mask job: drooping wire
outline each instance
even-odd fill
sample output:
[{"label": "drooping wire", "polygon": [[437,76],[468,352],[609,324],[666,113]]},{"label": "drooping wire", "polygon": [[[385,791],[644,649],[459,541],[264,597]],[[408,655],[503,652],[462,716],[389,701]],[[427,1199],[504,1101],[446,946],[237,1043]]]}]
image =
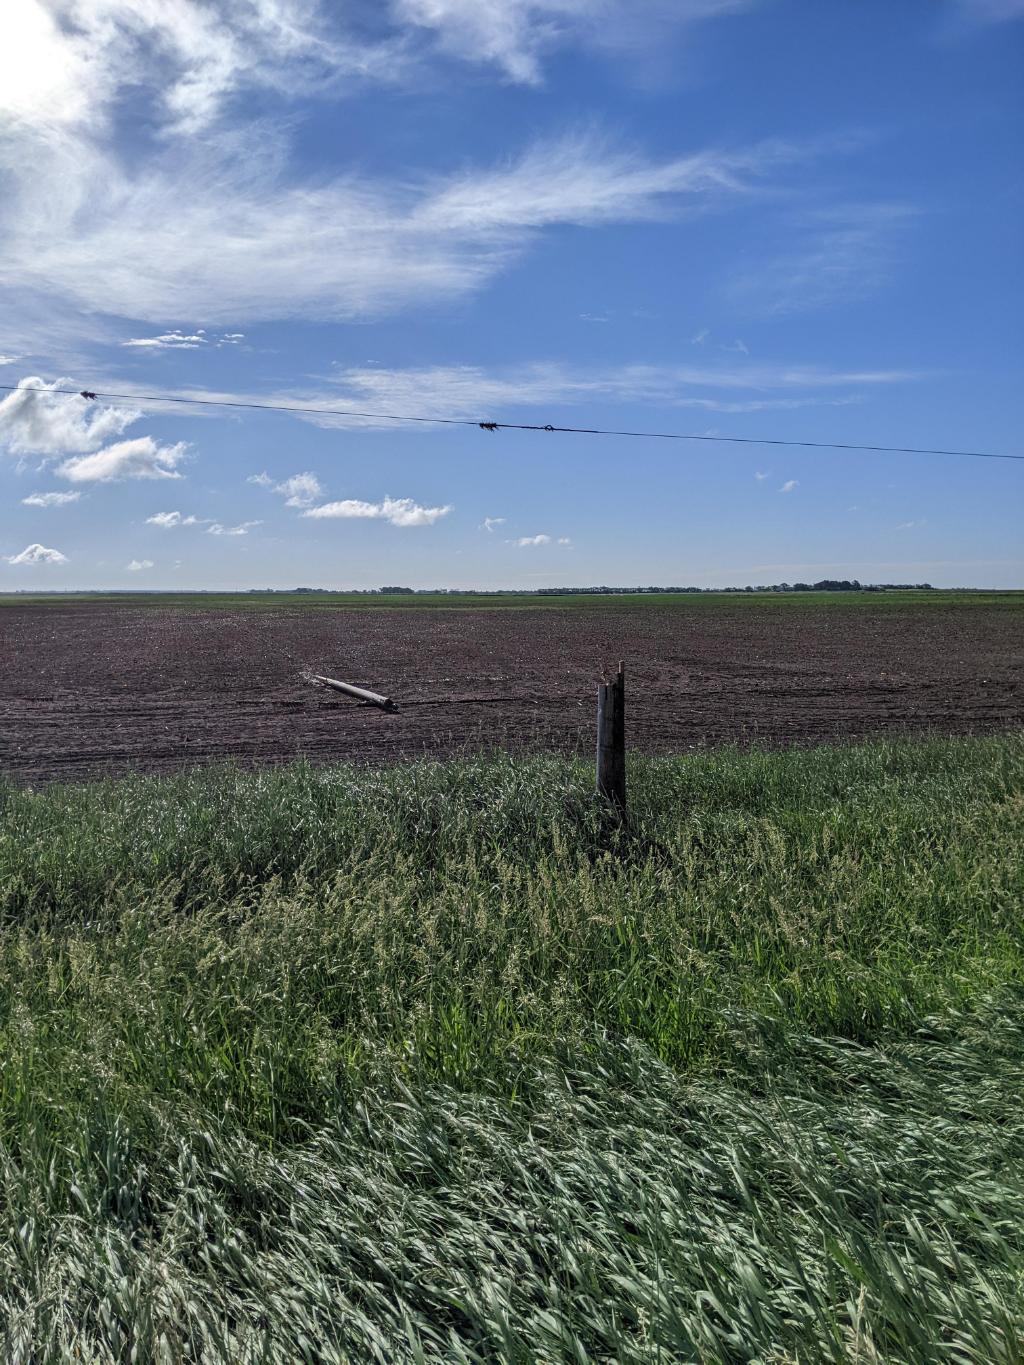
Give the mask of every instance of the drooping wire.
[{"label": "drooping wire", "polygon": [[0,384],[0,391],[83,398],[88,401],[108,400],[186,405],[287,413],[295,415],[324,416],[374,421],[475,427],[493,434],[503,430],[643,439],[772,446],[813,449],[1024,461],[1024,454],[969,450],[755,437],[566,426],[547,423],[521,423],[465,418],[372,412],[356,410],[223,399],[208,399],[166,394],[119,393],[103,391],[26,387]]}]

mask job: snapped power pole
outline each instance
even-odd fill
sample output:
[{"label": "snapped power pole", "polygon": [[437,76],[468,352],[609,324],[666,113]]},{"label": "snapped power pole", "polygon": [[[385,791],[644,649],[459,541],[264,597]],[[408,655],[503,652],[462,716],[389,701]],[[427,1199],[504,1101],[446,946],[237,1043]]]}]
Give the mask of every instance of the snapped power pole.
[{"label": "snapped power pole", "polygon": [[620,660],[617,674],[611,682],[600,683],[598,690],[596,784],[597,795],[604,801],[619,823],[625,822],[626,812],[624,677],[624,665]]}]

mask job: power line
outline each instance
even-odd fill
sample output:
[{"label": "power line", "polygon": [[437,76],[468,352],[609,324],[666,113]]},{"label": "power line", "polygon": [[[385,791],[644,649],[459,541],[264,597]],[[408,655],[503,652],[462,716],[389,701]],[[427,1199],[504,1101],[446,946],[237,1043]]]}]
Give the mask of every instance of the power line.
[{"label": "power line", "polygon": [[14,385],[0,385],[0,391],[83,398],[89,401],[99,399],[228,408],[392,422],[476,427],[492,433],[504,430],[597,436],[771,446],[817,449],[1024,461],[1024,454],[834,442],[652,431],[587,428],[549,424],[531,424],[448,417],[369,412],[355,410],[255,402],[225,399],[204,399],[175,395],[125,393],[85,390],[26,388]]}]

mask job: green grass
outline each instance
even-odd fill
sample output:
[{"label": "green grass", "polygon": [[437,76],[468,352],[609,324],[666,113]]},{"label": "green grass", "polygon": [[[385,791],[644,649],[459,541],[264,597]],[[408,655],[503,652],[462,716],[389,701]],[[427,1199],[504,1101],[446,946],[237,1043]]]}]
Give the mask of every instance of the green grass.
[{"label": "green grass", "polygon": [[1024,1360],[1024,857],[1024,736],[633,761],[630,829],[616,836],[603,827],[586,765],[553,758],[491,758],[389,769],[207,770],[181,777],[0,793],[0,1334],[12,1360],[814,1360]]},{"label": "green grass", "polygon": [[220,592],[186,593],[156,592],[17,594],[0,594],[0,608],[89,606],[100,605],[139,609],[186,610],[394,610],[584,610],[588,609],[633,610],[637,609],[746,610],[767,605],[789,610],[815,608],[895,610],[959,606],[1024,610],[1024,591],[946,590],[928,591],[757,593],[559,595],[541,596],[524,593],[419,593],[412,595],[371,595],[348,592],[329,592],[310,595],[281,592]]}]

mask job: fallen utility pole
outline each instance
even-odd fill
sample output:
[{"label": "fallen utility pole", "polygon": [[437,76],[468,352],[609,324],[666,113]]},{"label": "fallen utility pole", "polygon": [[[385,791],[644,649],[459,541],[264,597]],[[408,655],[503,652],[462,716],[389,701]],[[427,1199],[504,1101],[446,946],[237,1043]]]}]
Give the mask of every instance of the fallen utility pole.
[{"label": "fallen utility pole", "polygon": [[625,736],[624,715],[624,665],[620,660],[617,675],[613,681],[600,684],[598,690],[596,783],[597,795],[605,801],[620,824],[626,816]]},{"label": "fallen utility pole", "polygon": [[397,705],[391,698],[337,679],[305,672],[304,677],[308,682],[335,690],[352,697],[368,705],[372,705],[389,712],[397,711]]}]

